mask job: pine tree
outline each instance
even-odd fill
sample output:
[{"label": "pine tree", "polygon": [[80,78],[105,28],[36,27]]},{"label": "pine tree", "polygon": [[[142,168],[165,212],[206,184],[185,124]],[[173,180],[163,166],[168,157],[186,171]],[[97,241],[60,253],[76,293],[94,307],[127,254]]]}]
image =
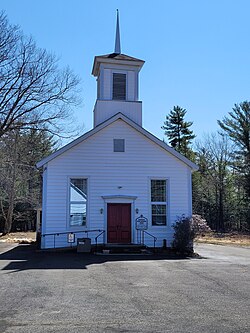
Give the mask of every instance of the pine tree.
[{"label": "pine tree", "polygon": [[195,138],[195,136],[190,128],[194,122],[188,122],[184,120],[187,110],[182,108],[178,105],[173,107],[173,111],[171,109],[169,115],[166,116],[166,120],[161,128],[166,131],[164,133],[167,137],[170,145],[179,152],[185,156],[189,158],[192,156],[192,152],[190,148],[191,141]]},{"label": "pine tree", "polygon": [[224,117],[222,121],[218,121],[218,123],[221,128],[230,138],[234,143],[236,147],[232,153],[234,161],[232,165],[235,171],[238,175],[240,189],[243,189],[244,196],[242,201],[244,205],[241,210],[241,215],[244,221],[241,225],[245,225],[244,229],[250,230],[250,102],[246,101],[235,105],[231,112],[229,112],[229,116]]},{"label": "pine tree", "polygon": [[[9,133],[0,139],[0,219],[1,225],[3,224],[2,231],[5,234],[11,231],[13,221],[23,217],[27,213],[27,209],[38,207],[41,201],[41,181],[42,181],[40,173],[35,167],[35,163],[39,160],[47,156],[53,152],[55,148],[55,142],[52,135],[49,135],[47,131],[38,131],[35,129],[31,129],[24,131],[16,130]],[[22,212],[21,210],[17,207],[22,207]]]},{"label": "pine tree", "polygon": [[244,185],[247,196],[250,197],[250,102],[245,101],[237,105],[236,103],[235,106],[230,113],[229,111],[229,117],[224,117],[222,121],[218,121],[219,126],[221,127],[223,131],[227,133],[231,139],[235,144],[238,149],[234,151],[234,155],[235,161],[234,166],[242,175],[244,181]]}]

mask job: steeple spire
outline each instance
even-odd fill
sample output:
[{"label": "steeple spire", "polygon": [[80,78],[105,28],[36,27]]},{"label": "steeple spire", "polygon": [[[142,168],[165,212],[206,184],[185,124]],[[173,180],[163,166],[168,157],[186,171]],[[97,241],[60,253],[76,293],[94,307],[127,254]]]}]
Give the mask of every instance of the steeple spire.
[{"label": "steeple spire", "polygon": [[117,8],[117,15],[116,30],[115,48],[114,53],[117,54],[121,54],[120,36],[119,21],[119,12]]}]

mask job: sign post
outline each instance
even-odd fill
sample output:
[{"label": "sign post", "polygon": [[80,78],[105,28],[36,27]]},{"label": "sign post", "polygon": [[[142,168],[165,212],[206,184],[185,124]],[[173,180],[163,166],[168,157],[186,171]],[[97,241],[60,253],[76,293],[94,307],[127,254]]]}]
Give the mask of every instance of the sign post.
[{"label": "sign post", "polygon": [[144,231],[148,229],[148,219],[142,215],[140,217],[136,218],[136,222],[137,238],[137,242],[138,240],[138,233],[140,236],[140,243],[143,244],[144,244]]}]

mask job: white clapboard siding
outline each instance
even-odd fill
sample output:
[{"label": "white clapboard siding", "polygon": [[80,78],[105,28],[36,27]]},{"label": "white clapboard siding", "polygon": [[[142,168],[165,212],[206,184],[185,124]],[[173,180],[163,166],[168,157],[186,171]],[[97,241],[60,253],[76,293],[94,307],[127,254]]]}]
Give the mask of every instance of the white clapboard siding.
[{"label": "white clapboard siding", "polygon": [[100,77],[101,87],[101,99],[107,100],[111,100],[112,98],[112,81],[111,83],[112,77],[112,73],[110,69],[104,69],[103,74],[104,75]]},{"label": "white clapboard siding", "polygon": [[[43,213],[43,217],[46,224],[43,228],[43,234],[58,232],[68,232],[76,230],[68,226],[68,181],[70,177],[88,177],[88,206],[87,229],[106,229],[104,196],[132,196],[137,197],[133,209],[138,208],[139,214],[132,213],[133,223],[135,218],[142,214],[149,219],[149,227],[147,231],[157,237],[157,246],[162,246],[163,239],[167,240],[168,246],[172,240],[173,231],[172,226],[178,216],[191,214],[191,190],[190,177],[191,171],[188,166],[121,120],[117,120],[84,141],[73,147],[49,162],[46,169],[47,188],[44,205],[46,209]],[[150,178],[168,178],[168,225],[163,227],[151,226],[150,215]],[[114,138],[125,139],[125,152],[113,153],[113,142]],[[66,236],[59,239],[56,246],[67,246]],[[49,237],[43,247],[53,247],[53,239]],[[147,245],[152,246],[154,241],[146,236]],[[89,235],[93,242],[97,234]],[[104,214],[100,213],[100,208],[104,209]],[[134,231],[132,241],[136,241]]]},{"label": "white clapboard siding", "polygon": [[137,73],[133,71],[128,71],[127,74],[127,100],[131,101],[135,101],[138,100],[137,91],[137,83],[136,81],[137,77]]},{"label": "white clapboard siding", "polygon": [[94,125],[95,127],[116,114],[120,112],[121,112],[130,119],[141,126],[142,124],[142,102],[138,101],[129,101],[107,100],[97,100],[94,109]]}]

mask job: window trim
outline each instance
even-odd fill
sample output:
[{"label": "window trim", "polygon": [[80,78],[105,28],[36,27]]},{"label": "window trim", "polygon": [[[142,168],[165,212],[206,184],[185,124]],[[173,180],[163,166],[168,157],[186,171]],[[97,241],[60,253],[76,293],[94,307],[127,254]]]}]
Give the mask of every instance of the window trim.
[{"label": "window trim", "polygon": [[[71,230],[72,231],[80,229],[85,229],[88,227],[88,223],[89,217],[88,219],[89,211],[89,194],[90,178],[89,176],[85,176],[71,175],[73,176],[68,176],[67,185],[67,216],[66,214],[67,220],[66,221],[67,228]],[[70,223],[70,207],[71,203],[70,196],[70,187],[71,179],[83,179],[87,180],[87,193],[86,212],[86,223],[87,224],[79,226],[81,225],[72,226]],[[75,203],[76,203],[76,201],[72,201]]]},{"label": "window trim", "polygon": [[[157,227],[155,228],[165,227],[163,228],[169,227],[169,220],[170,222],[169,215],[169,208],[170,206],[169,201],[170,203],[169,195],[170,191],[169,190],[169,185],[170,183],[169,178],[163,177],[150,177],[149,180],[149,200],[150,204],[149,207],[149,211],[150,221],[151,227]],[[154,180],[164,180],[166,183],[166,201],[160,201],[162,202],[156,201],[151,201],[151,181]],[[166,207],[166,224],[160,225],[153,224],[152,213],[152,206],[154,205],[165,205]]]}]

